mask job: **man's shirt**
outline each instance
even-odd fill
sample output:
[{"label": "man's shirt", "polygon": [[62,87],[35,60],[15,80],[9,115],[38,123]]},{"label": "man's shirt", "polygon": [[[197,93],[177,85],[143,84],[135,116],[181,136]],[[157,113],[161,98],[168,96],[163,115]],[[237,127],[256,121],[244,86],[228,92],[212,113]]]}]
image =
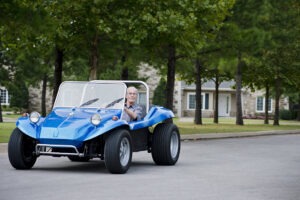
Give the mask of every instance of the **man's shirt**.
[{"label": "man's shirt", "polygon": [[133,105],[126,108],[132,111],[137,114],[137,115],[136,119],[132,119],[127,113],[125,110],[123,113],[122,119],[127,121],[128,122],[132,121],[141,120],[144,114],[143,113],[143,108],[140,106],[136,104]]}]

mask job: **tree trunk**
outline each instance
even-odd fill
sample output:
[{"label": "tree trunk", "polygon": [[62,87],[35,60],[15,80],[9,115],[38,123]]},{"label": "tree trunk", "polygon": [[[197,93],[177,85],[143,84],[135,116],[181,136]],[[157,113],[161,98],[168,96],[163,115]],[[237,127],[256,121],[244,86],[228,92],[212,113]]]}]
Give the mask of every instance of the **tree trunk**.
[{"label": "tree trunk", "polygon": [[129,78],[129,71],[128,67],[123,67],[125,68],[122,68],[121,76],[121,80],[128,80]]},{"label": "tree trunk", "polygon": [[166,94],[166,108],[173,110],[173,98],[175,79],[175,70],[176,56],[176,50],[174,46],[173,45],[169,45],[168,50],[168,59],[167,68],[168,66],[167,73],[167,77]]},{"label": "tree trunk", "polygon": [[126,57],[124,54],[121,59],[122,72],[121,73],[121,80],[128,80],[129,78],[129,70],[127,66],[125,66],[126,58]]},{"label": "tree trunk", "polygon": [[268,110],[269,104],[269,86],[267,82],[266,87],[265,102],[265,117],[264,124],[269,124],[269,114]]},{"label": "tree trunk", "polygon": [[275,81],[275,112],[273,125],[275,125],[279,126],[279,103],[281,94],[280,93],[281,82],[279,78],[276,78]]},{"label": "tree trunk", "polygon": [[297,116],[297,120],[300,121],[300,93],[298,96],[298,105]]},{"label": "tree trunk", "polygon": [[94,38],[91,44],[91,49],[90,66],[90,71],[89,80],[96,80],[97,78],[97,72],[98,64],[99,52],[98,48],[99,40],[99,36],[96,34],[94,37]]},{"label": "tree trunk", "polygon": [[214,117],[214,123],[218,124],[218,117],[219,109],[218,111],[219,99],[219,84],[220,86],[219,79],[219,74],[218,70],[216,70],[215,89],[215,102]]},{"label": "tree trunk", "polygon": [[200,62],[199,59],[196,59],[195,67],[196,73],[196,103],[195,116],[194,123],[197,124],[201,124],[202,126],[202,100],[201,95],[202,91],[201,74],[201,69],[202,67]]},{"label": "tree trunk", "polygon": [[52,99],[52,107],[53,105],[58,92],[59,87],[62,81],[62,77],[63,59],[63,50],[57,47],[56,47],[55,51],[56,55],[55,63],[54,78],[53,94]]},{"label": "tree trunk", "polygon": [[3,121],[2,111],[1,98],[1,88],[0,91],[0,123],[4,122]]},{"label": "tree trunk", "polygon": [[42,83],[42,95],[41,104],[42,116],[46,116],[46,96],[47,84],[48,78],[47,74],[44,74],[44,75]]},{"label": "tree trunk", "polygon": [[243,63],[241,58],[241,54],[239,53],[238,57],[238,61],[236,75],[236,125],[244,125],[242,115],[242,104],[241,97],[242,79],[242,67]]}]

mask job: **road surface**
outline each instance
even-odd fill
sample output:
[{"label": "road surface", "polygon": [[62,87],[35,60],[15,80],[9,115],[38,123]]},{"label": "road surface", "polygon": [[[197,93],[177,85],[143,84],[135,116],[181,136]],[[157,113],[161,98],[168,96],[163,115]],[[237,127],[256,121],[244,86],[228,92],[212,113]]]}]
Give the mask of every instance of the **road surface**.
[{"label": "road surface", "polygon": [[187,200],[191,199],[216,200],[295,200],[300,199],[300,134],[292,135],[268,136],[245,138],[190,141],[182,141],[182,149],[178,163],[174,166],[156,166],[153,162],[150,154],[144,152],[134,153],[132,165],[126,175],[114,175],[107,172],[104,162],[99,160],[93,160],[87,163],[78,163],[70,162],[67,158],[39,157],[32,170],[15,170],[10,165],[6,153],[0,153],[0,200],[50,200],[54,199],[75,200],[89,199],[116,200],[133,200],[162,199]]}]

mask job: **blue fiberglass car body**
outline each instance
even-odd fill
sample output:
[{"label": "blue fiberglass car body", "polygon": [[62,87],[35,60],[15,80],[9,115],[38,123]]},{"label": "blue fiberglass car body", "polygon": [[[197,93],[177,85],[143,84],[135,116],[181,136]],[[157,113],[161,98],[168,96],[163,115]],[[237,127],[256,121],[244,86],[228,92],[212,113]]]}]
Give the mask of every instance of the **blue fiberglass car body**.
[{"label": "blue fiberglass car body", "polygon": [[[175,164],[178,158],[180,149],[180,136],[177,127],[171,123],[162,123],[170,125],[156,125],[174,118],[173,112],[160,106],[152,106],[149,110],[149,91],[148,87],[144,82],[138,81],[91,81],[89,82],[73,81],[62,82],[52,110],[48,116],[42,118],[36,111],[27,116],[19,118],[16,124],[17,127],[12,134],[9,144],[9,158],[12,165],[17,169],[30,168],[32,167],[37,157],[41,155],[64,156],[68,156],[71,161],[87,161],[92,158],[99,157],[105,160],[106,166],[111,173],[124,173],[128,170],[131,160],[132,152],[144,150],[147,150],[153,154],[152,150],[157,151],[152,159],[158,164]],[[138,85],[139,94],[137,103],[144,108],[144,115],[142,120],[128,122],[122,119],[125,101],[127,84],[131,84]],[[157,147],[152,143],[159,139],[155,139],[154,135],[164,135],[164,133],[154,133],[156,132],[170,132],[168,136],[164,139],[167,144],[165,147]],[[168,159],[159,157],[160,151],[167,151],[170,155]],[[27,160],[16,161],[19,156],[24,157],[21,152],[28,152]],[[159,128],[153,133],[147,128],[155,125]],[[19,152],[13,148],[17,145],[27,150],[21,149]],[[18,138],[25,140],[20,144],[18,144]],[[117,120],[112,119],[116,116]],[[170,150],[161,150],[165,148]],[[32,162],[27,163],[28,160]]]}]

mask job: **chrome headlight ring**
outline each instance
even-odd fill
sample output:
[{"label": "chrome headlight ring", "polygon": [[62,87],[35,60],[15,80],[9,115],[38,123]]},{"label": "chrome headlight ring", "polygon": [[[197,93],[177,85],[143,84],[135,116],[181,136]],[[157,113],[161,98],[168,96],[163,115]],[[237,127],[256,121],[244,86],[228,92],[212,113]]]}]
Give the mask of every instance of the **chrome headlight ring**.
[{"label": "chrome headlight ring", "polygon": [[29,116],[30,121],[33,123],[37,123],[40,119],[41,116],[40,115],[38,112],[34,111],[35,112],[31,112]]},{"label": "chrome headlight ring", "polygon": [[93,114],[90,120],[93,125],[96,126],[100,124],[101,120],[101,116],[100,115],[96,113],[97,114]]}]

